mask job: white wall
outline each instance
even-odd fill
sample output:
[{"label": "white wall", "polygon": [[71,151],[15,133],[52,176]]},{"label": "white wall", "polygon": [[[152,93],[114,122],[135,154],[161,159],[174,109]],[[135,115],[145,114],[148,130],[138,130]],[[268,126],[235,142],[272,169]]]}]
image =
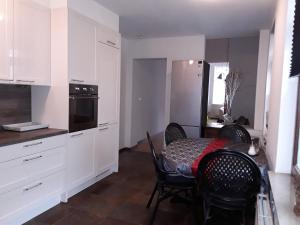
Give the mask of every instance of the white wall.
[{"label": "white wall", "polygon": [[122,39],[122,51],[128,51],[122,54],[122,63],[121,74],[122,78],[121,91],[124,95],[121,96],[121,102],[126,102],[121,109],[121,114],[125,113],[124,117],[120,121],[122,129],[120,135],[122,142],[120,143],[120,147],[131,147],[136,143],[131,143],[131,113],[132,103],[131,99],[132,93],[132,71],[133,59],[152,58],[166,58],[167,61],[165,105],[165,125],[168,125],[170,114],[170,104],[171,82],[171,76],[172,62],[173,60],[196,59],[204,59],[205,53],[205,38],[203,34],[198,36],[186,36],[182,37],[160,38],[130,40]]},{"label": "white wall", "polygon": [[119,16],[116,14],[105,8],[93,0],[68,0],[68,8],[70,8],[80,13],[85,16],[89,17],[89,18],[94,20],[99,23],[108,27],[115,31],[119,32]]},{"label": "white wall", "polygon": [[259,44],[258,63],[257,72],[256,89],[255,108],[254,125],[254,129],[257,130],[263,131],[264,127],[265,110],[265,106],[266,84],[267,80],[268,62],[269,53],[270,35],[270,31],[268,30],[262,30],[260,31],[259,40]]},{"label": "white wall", "polygon": [[152,134],[156,134],[162,132],[164,129],[164,121],[165,87],[166,65],[166,59],[135,59],[133,63],[133,74],[132,97],[132,115],[131,138],[131,143],[136,143],[141,140],[145,139],[147,130]]},{"label": "white wall", "polygon": [[275,22],[274,45],[274,52],[272,70],[270,101],[269,123],[267,142],[267,154],[272,168],[275,172],[286,173],[291,173],[293,150],[296,109],[296,105],[298,82],[298,78],[289,78],[291,55],[293,20],[293,15],[295,3],[295,0],[279,0],[277,6]]}]

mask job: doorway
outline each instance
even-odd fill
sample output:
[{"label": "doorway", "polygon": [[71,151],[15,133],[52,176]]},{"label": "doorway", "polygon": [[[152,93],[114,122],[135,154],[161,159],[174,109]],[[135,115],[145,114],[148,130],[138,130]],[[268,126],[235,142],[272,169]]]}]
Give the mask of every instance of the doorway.
[{"label": "doorway", "polygon": [[166,79],[167,63],[167,59],[134,59],[133,62],[132,99],[132,110],[131,139],[131,143],[137,143],[140,141],[145,139],[147,130],[153,135],[159,134],[164,131],[165,111]]}]

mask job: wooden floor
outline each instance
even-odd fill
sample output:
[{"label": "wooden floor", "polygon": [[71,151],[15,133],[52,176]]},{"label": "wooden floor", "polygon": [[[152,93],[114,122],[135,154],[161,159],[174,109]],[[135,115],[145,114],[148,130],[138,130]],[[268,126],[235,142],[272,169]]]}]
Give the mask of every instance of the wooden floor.
[{"label": "wooden floor", "polygon": [[[151,158],[149,153],[141,151],[130,150],[120,153],[120,172],[110,176],[71,198],[67,204],[62,203],[30,221],[25,225],[148,225],[153,208],[147,209],[145,206],[155,184],[155,176]],[[195,225],[192,207],[181,203],[171,203],[167,200],[160,205],[154,225]],[[233,214],[228,212],[215,210],[213,217],[208,224],[213,225],[238,225],[241,217],[237,214]],[[252,218],[249,224],[253,224]]]}]

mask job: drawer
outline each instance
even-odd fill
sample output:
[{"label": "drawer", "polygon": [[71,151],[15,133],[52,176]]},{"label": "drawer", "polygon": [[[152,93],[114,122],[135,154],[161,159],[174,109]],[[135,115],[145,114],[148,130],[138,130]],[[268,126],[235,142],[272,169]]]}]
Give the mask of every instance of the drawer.
[{"label": "drawer", "polygon": [[106,44],[119,49],[120,47],[120,34],[103,26],[99,26],[101,25],[97,26],[96,36],[96,40],[99,42]]},{"label": "drawer", "polygon": [[64,166],[65,147],[61,147],[59,148],[50,150],[27,156],[13,160],[2,163],[0,163],[0,194],[4,190],[10,189],[14,187],[23,183],[31,178],[36,177],[42,175],[46,176],[48,173],[52,173],[56,171],[61,170]]},{"label": "drawer", "polygon": [[10,214],[16,213],[19,209],[24,209],[24,207],[29,206],[35,202],[47,197],[58,192],[62,192],[63,188],[63,172],[60,172],[40,179],[27,184],[21,187],[15,189],[11,191],[0,194],[0,202],[3,204],[0,204],[0,221],[6,216]]},{"label": "drawer", "polygon": [[48,137],[50,138],[39,139],[22,143],[3,147],[0,148],[0,163],[30,155],[40,152],[59,147],[64,146],[66,143],[66,135],[58,135],[60,136]]}]

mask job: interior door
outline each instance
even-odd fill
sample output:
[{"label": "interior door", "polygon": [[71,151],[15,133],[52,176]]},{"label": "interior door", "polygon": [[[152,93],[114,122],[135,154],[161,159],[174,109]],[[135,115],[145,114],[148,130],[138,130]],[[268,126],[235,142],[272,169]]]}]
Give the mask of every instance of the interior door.
[{"label": "interior door", "polygon": [[118,112],[119,103],[118,99],[119,93],[119,78],[118,74],[119,70],[118,66],[119,64],[120,50],[115,48],[98,42],[96,48],[96,73],[98,80],[98,91],[99,95],[98,114],[98,123],[100,124],[107,123],[111,124],[118,123],[119,119]]},{"label": "interior door", "polygon": [[11,0],[0,0],[0,82],[13,80],[13,1]]}]

